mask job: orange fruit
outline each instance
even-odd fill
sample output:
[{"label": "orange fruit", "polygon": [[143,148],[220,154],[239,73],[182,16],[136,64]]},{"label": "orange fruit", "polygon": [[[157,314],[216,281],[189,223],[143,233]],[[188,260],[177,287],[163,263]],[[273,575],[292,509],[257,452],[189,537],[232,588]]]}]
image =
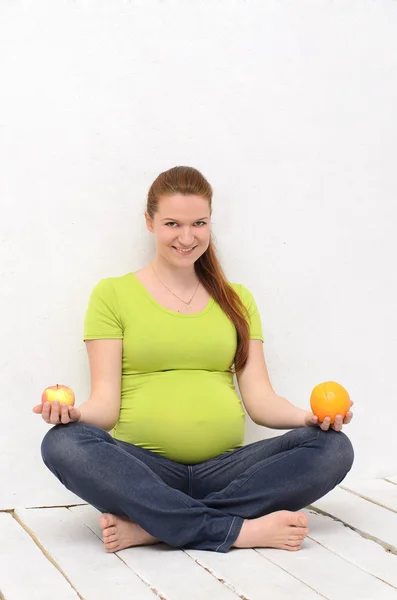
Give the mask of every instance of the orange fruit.
[{"label": "orange fruit", "polygon": [[310,404],[312,412],[317,416],[320,422],[324,421],[325,417],[331,417],[331,424],[333,424],[335,420],[335,416],[339,414],[344,418],[351,405],[350,397],[346,389],[341,385],[334,381],[322,382],[313,388],[310,399]]}]

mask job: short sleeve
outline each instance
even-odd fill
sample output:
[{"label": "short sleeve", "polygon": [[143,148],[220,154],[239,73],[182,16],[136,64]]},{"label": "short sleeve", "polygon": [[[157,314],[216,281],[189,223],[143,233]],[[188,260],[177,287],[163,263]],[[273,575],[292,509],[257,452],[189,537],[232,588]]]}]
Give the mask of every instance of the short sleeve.
[{"label": "short sleeve", "polygon": [[83,341],[91,339],[123,339],[123,328],[120,315],[116,293],[113,286],[110,278],[100,280],[93,289],[91,293],[84,321],[84,336]]},{"label": "short sleeve", "polygon": [[264,342],[262,326],[260,315],[253,295],[243,284],[240,284],[240,296],[242,300],[248,311],[250,318],[250,339],[258,339]]}]

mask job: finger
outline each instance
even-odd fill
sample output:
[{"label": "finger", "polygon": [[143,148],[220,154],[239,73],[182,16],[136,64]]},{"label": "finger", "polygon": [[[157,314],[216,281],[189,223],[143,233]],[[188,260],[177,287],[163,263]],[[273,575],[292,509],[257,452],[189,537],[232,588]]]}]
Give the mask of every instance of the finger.
[{"label": "finger", "polygon": [[80,416],[79,410],[78,412],[75,407],[69,407],[69,414],[70,418],[72,421],[76,421],[79,420]]},{"label": "finger", "polygon": [[331,425],[331,428],[338,432],[340,432],[341,431],[343,426],[338,424],[335,424],[335,423]]},{"label": "finger", "polygon": [[59,401],[54,401],[52,404],[51,408],[50,421],[52,424],[59,424],[60,420],[60,410]]},{"label": "finger", "polygon": [[334,428],[336,431],[340,431],[342,429],[343,423],[343,416],[339,414],[335,416]]},{"label": "finger", "polygon": [[68,406],[66,403],[62,403],[61,408],[61,413],[60,417],[61,423],[66,424],[70,421],[69,415]]},{"label": "finger", "polygon": [[329,429],[331,421],[330,417],[325,417],[321,425],[321,429],[324,429],[322,430],[327,431]]},{"label": "finger", "polygon": [[318,418],[316,415],[312,414],[310,415],[308,415],[306,419],[305,417],[305,425],[309,426],[317,426],[318,422]]},{"label": "finger", "polygon": [[350,400],[351,404],[350,403],[350,407],[354,405],[354,401]]},{"label": "finger", "polygon": [[50,423],[50,418],[51,404],[50,402],[46,402],[43,406],[42,415],[43,420],[47,422],[48,423]]},{"label": "finger", "polygon": [[43,405],[44,404],[41,404],[34,406],[32,409],[33,412],[37,414],[41,414],[42,413]]},{"label": "finger", "polygon": [[343,423],[346,424],[350,423],[353,417],[353,413],[350,411],[348,411],[345,416]]}]

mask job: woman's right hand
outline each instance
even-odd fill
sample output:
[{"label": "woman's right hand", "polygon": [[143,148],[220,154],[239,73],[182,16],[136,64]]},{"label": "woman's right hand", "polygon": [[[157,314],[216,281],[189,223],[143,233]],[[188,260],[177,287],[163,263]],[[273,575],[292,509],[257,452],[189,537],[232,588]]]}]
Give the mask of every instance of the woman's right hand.
[{"label": "woman's right hand", "polygon": [[81,413],[79,409],[73,406],[69,406],[65,403],[60,404],[58,400],[51,403],[48,402],[34,406],[32,410],[37,414],[41,414],[43,420],[49,424],[65,424],[72,422],[79,421],[81,417]]}]

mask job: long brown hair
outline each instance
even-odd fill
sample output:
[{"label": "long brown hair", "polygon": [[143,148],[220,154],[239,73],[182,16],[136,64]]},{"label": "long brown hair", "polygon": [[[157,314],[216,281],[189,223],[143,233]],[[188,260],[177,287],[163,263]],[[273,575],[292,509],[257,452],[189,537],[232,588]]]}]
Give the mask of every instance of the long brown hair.
[{"label": "long brown hair", "polygon": [[[234,360],[234,368],[230,370],[235,373],[243,369],[248,359],[249,341],[249,314],[237,293],[229,284],[217,256],[213,240],[211,235],[208,248],[195,263],[195,271],[200,281],[206,289],[233,323],[237,331],[237,348]],[[158,210],[159,197],[177,194],[200,196],[208,200],[211,211],[213,191],[209,183],[199,171],[191,167],[183,166],[177,166],[159,174],[149,189],[147,201],[147,214],[153,219]]]}]

